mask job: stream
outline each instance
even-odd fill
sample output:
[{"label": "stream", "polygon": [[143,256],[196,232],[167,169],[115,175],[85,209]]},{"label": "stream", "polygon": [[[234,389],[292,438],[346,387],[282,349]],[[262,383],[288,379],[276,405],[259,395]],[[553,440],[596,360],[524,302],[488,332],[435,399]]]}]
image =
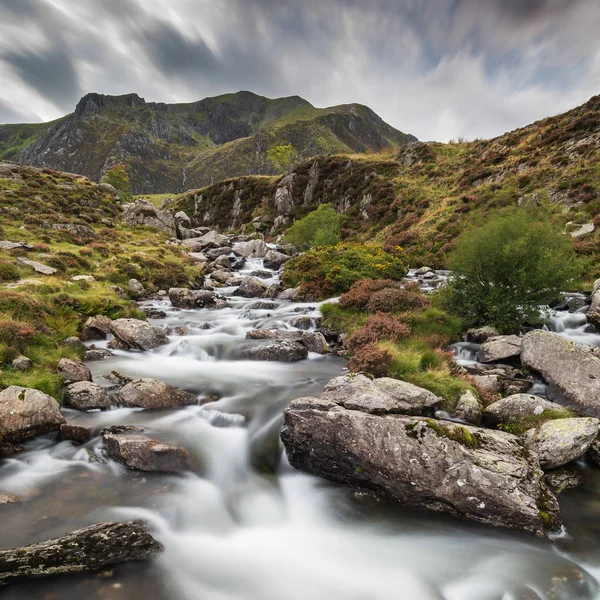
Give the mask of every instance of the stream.
[{"label": "stream", "polygon": [[[600,578],[600,475],[589,468],[582,486],[559,495],[566,530],[553,542],[434,514],[414,512],[291,470],[281,453],[272,451],[286,404],[296,397],[318,395],[327,381],[344,372],[344,359],[313,354],[298,363],[239,361],[231,353],[243,342],[247,331],[274,323],[290,328],[289,320],[300,315],[319,316],[319,305],[278,301],[276,310],[250,310],[254,300],[230,296],[231,309],[176,310],[167,299],[143,303],[166,312],[167,317],[150,321],[157,326],[186,326],[188,336],[170,338],[170,344],[146,353],[116,351],[112,359],[88,363],[96,382],[110,390],[112,384],[101,376],[114,369],[132,378],[152,377],[203,396],[217,394],[219,399],[205,405],[160,411],[120,408],[101,413],[62,409],[69,422],[99,429],[114,424],[142,424],[152,435],[185,446],[198,458],[202,472],[174,475],[135,472],[112,461],[97,462],[104,455],[100,436],[81,447],[48,435],[26,444],[26,451],[0,462],[0,490],[24,497],[24,502],[3,506],[0,548],[20,546],[58,536],[74,529],[106,520],[143,519],[166,550],[149,563],[131,563],[95,573],[14,584],[0,591],[0,597],[10,600],[121,600],[143,597],[148,600],[432,600],[600,599],[595,577]],[[563,336],[600,346],[600,335],[587,333],[584,309],[574,313],[558,312],[549,325]],[[552,577],[577,580],[552,597],[543,593]],[[242,275],[262,268],[262,260],[248,260]],[[472,360],[472,348],[465,348],[460,360]],[[260,470],[265,463],[275,467],[275,475]],[[229,296],[235,288],[221,288],[218,292]]]}]

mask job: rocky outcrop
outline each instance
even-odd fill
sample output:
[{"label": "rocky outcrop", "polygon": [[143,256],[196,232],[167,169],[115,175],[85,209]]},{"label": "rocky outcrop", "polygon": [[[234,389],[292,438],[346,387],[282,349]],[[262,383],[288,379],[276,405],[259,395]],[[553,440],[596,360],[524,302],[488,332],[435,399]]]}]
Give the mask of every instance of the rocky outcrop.
[{"label": "rocky outcrop", "polygon": [[66,406],[79,410],[85,410],[108,409],[115,403],[99,385],[86,381],[82,381],[71,384],[65,388],[63,401]]},{"label": "rocky outcrop", "polygon": [[519,358],[520,354],[522,338],[515,335],[508,336],[498,336],[487,339],[482,345],[477,354],[477,361],[484,363],[490,363]]},{"label": "rocky outcrop", "polygon": [[21,548],[4,550],[0,551],[0,584],[22,579],[37,578],[96,570],[106,566],[132,561],[146,560],[161,551],[162,547],[144,528],[141,524],[133,522],[102,523],[74,531],[59,538]]},{"label": "rocky outcrop", "polygon": [[123,211],[121,217],[122,222],[131,225],[140,225],[154,228],[164,232],[171,237],[176,237],[176,223],[172,214],[168,211],[159,209],[155,205],[148,201],[142,200],[136,200],[135,202],[123,205]]},{"label": "rocky outcrop", "polygon": [[118,402],[125,406],[133,408],[160,409],[164,409],[197,404],[198,401],[195,395],[183,390],[177,389],[164,382],[148,378],[143,378],[126,384],[122,387],[117,396]]},{"label": "rocky outcrop", "polygon": [[80,382],[85,381],[90,382],[92,379],[91,371],[81,362],[65,358],[63,358],[58,362],[57,369],[58,374],[63,377],[66,381],[75,382]]},{"label": "rocky outcrop", "polygon": [[39,390],[15,386],[10,386],[0,392],[0,445],[20,443],[50,432],[56,431],[65,420],[61,413],[58,402],[53,398]]},{"label": "rocky outcrop", "polygon": [[486,407],[483,414],[484,422],[491,427],[495,427],[501,425],[521,422],[529,417],[538,417],[543,418],[547,415],[552,414],[554,419],[556,415],[569,416],[569,413],[564,408],[541,397],[527,394],[515,394],[494,402]]},{"label": "rocky outcrop", "polygon": [[165,332],[160,328],[153,326],[142,320],[122,318],[111,322],[111,332],[115,337],[125,348],[146,351],[168,343],[168,338]]},{"label": "rocky outcrop", "polygon": [[185,288],[172,288],[168,290],[169,299],[174,307],[187,309],[200,308],[211,308],[215,306],[217,297],[214,292],[207,290],[192,290]]},{"label": "rocky outcrop", "polygon": [[523,436],[523,440],[528,449],[539,457],[541,467],[545,469],[557,468],[581,457],[587,451],[598,436],[600,421],[594,418],[586,417],[584,418],[568,418],[549,421],[536,428],[528,430]]},{"label": "rocky outcrop", "polygon": [[[545,485],[536,457],[528,452],[517,437],[507,433],[418,417],[367,413],[358,405],[349,408],[327,398],[303,398],[293,401],[284,413],[284,427],[281,435],[291,466],[341,484],[369,490],[411,507],[443,512],[499,527],[506,527],[544,535],[559,527],[561,520],[557,501]],[[344,393],[339,399],[346,402]]]},{"label": "rocky outcrop", "polygon": [[547,394],[551,397],[560,397],[570,403],[581,413],[589,416],[600,417],[600,350],[589,346],[575,343],[553,333],[538,330],[528,333],[523,339],[521,357],[523,364],[527,367],[541,374],[550,385],[547,390]]}]

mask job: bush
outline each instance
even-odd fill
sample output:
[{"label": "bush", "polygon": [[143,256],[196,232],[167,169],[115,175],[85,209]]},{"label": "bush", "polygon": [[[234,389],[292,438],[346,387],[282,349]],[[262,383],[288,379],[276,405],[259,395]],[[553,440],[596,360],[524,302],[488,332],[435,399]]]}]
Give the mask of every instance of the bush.
[{"label": "bush", "polygon": [[323,204],[303,218],[295,222],[288,230],[285,236],[285,241],[301,249],[305,249],[316,246],[331,246],[340,242],[340,227],[341,217],[330,204]]},{"label": "bush", "polygon": [[372,343],[386,340],[396,342],[409,336],[411,331],[409,326],[398,319],[382,313],[378,313],[368,318],[364,326],[351,335],[346,343],[347,347],[353,352],[366,345]]},{"label": "bush", "polygon": [[353,284],[349,291],[342,295],[339,300],[339,306],[345,309],[366,310],[367,305],[373,293],[386,288],[392,288],[398,283],[390,279],[382,279],[378,280],[368,279],[364,279]]},{"label": "bush", "polygon": [[0,281],[14,281],[20,279],[20,273],[18,268],[13,264],[8,262],[2,261],[0,264]]},{"label": "bush", "polygon": [[397,288],[388,288],[377,291],[373,294],[367,304],[367,310],[371,312],[386,312],[390,313],[407,312],[415,310],[422,310],[429,306],[429,300],[419,291],[417,292],[405,289]]},{"label": "bush", "polygon": [[380,348],[377,343],[371,343],[364,346],[353,356],[348,365],[353,372],[362,372],[367,373],[375,377],[382,377],[387,375],[392,358],[391,354],[388,350]]},{"label": "bush", "polygon": [[301,286],[301,292],[307,299],[321,299],[344,293],[350,289],[353,284],[362,279],[390,279],[399,280],[405,275],[407,270],[399,254],[387,252],[377,246],[366,244],[351,244],[341,243],[334,246],[316,248],[287,262],[283,277],[284,286],[291,287]]},{"label": "bush", "polygon": [[451,257],[451,264],[454,274],[445,290],[439,294],[443,306],[461,318],[465,327],[480,325],[493,325],[503,332],[512,331],[525,324],[532,324],[541,321],[540,306],[550,303],[575,284],[581,273],[581,265],[573,250],[570,237],[564,235],[562,229],[553,225],[547,215],[540,215],[524,209],[507,211],[488,221],[483,227],[466,233],[461,236]]},{"label": "bush", "polygon": [[28,345],[32,343],[38,334],[36,328],[29,323],[10,319],[2,319],[0,322],[0,342],[8,346],[16,348],[22,352]]}]

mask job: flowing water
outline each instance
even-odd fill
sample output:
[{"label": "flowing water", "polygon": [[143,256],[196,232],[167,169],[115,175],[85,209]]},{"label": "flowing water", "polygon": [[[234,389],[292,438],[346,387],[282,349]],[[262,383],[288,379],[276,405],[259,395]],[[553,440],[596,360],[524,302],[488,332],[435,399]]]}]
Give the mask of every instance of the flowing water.
[{"label": "flowing water", "polygon": [[[110,424],[142,424],[152,435],[184,445],[198,457],[202,471],[178,476],[134,472],[111,461],[97,462],[104,454],[99,436],[82,447],[48,437],[28,443],[24,452],[0,463],[0,490],[23,496],[25,502],[1,507],[0,547],[13,547],[55,537],[76,528],[104,520],[143,518],[166,550],[153,562],[123,565],[98,573],[16,584],[0,592],[0,597],[12,600],[100,599],[191,600],[498,600],[537,598],[577,599],[599,598],[594,574],[600,575],[600,502],[600,480],[591,469],[583,487],[560,496],[567,529],[554,543],[431,514],[413,512],[293,471],[273,445],[281,425],[283,408],[294,397],[318,394],[329,379],[342,373],[345,362],[338,357],[312,355],[306,360],[291,364],[235,360],[235,353],[248,330],[276,323],[288,327],[290,319],[301,314],[318,317],[318,304],[279,302],[275,310],[254,310],[247,308],[255,301],[232,297],[229,310],[174,310],[167,300],[147,303],[168,313],[155,324],[188,327],[188,337],[172,337],[170,344],[148,353],[118,352],[111,360],[89,364],[96,382],[111,387],[101,375],[115,368],[129,377],[153,377],[202,395],[217,394],[221,399],[206,405],[163,411],[127,409],[85,413],[64,409],[68,421],[92,427],[95,432]],[[582,313],[557,315],[553,326],[564,335],[586,337]],[[569,582],[553,596],[546,596],[543,590],[564,576]],[[245,272],[262,267],[260,261],[248,261]]]}]

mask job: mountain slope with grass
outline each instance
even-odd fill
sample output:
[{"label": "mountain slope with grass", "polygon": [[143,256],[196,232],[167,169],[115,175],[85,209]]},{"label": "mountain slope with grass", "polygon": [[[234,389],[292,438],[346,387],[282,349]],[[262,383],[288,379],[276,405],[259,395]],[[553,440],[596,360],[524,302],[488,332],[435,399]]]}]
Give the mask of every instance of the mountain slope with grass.
[{"label": "mountain slope with grass", "polygon": [[51,123],[8,125],[0,125],[0,159],[13,160],[31,165],[78,173],[98,181],[106,170],[116,163],[126,163],[131,176],[133,191],[139,193],[178,192],[230,177],[251,174],[274,174],[281,171],[281,166],[268,159],[268,150],[274,147],[292,145],[292,160],[327,153],[395,151],[403,144],[416,139],[391,127],[366,106],[354,104],[318,109],[300,97],[270,99],[248,92],[238,92],[187,104],[150,103],[136,95],[110,96],[92,93],[82,98],[73,113]]}]

